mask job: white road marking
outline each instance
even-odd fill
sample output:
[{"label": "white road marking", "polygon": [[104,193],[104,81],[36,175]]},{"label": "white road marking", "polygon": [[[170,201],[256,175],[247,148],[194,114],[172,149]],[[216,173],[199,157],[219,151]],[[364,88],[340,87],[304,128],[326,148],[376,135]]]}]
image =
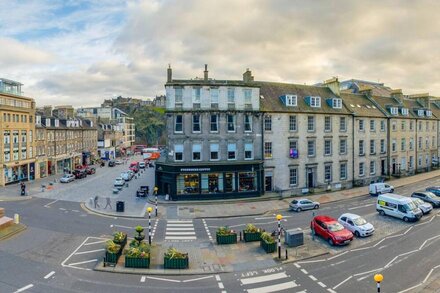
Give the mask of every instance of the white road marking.
[{"label": "white road marking", "polygon": [[146,276],[142,276],[140,280],[140,282],[143,282],[141,283],[145,282],[146,278]]},{"label": "white road marking", "polygon": [[79,212],[81,211],[77,210],[72,210],[72,212],[80,213]]},{"label": "white road marking", "polygon": [[302,267],[297,263],[294,263],[294,266],[298,268]]},{"label": "white road marking", "polygon": [[161,278],[148,276],[145,278],[156,280],[166,281],[171,282],[179,283],[182,281],[178,280],[171,279]]},{"label": "white road marking", "polygon": [[308,273],[305,269],[301,269],[301,270],[304,274],[308,274]]},{"label": "white road marking", "polygon": [[257,283],[264,282],[281,279],[286,278],[287,276],[285,272],[281,273],[279,273],[262,276],[257,277],[245,278],[240,280],[243,285],[253,284]]},{"label": "white road marking", "polygon": [[44,279],[48,279],[49,278],[55,274],[55,271],[51,271],[51,272],[47,274],[44,278]]},{"label": "white road marking", "polygon": [[214,276],[212,275],[209,276],[201,277],[193,279],[183,280],[182,282],[184,283],[196,281],[206,279],[211,278]]},{"label": "white road marking", "polygon": [[49,208],[51,204],[52,205],[54,203],[55,203],[60,200],[55,200],[45,205],[44,206],[44,207]]},{"label": "white road marking", "polygon": [[[274,219],[274,217],[258,217],[253,219],[257,220],[261,220],[270,219]],[[293,216],[283,216],[283,218],[290,218]]]},{"label": "white road marking", "polygon": [[193,227],[193,224],[185,224],[187,223],[183,224],[171,224],[167,223],[167,227],[171,227],[169,228],[174,227]]},{"label": "white road marking", "polygon": [[80,255],[90,253],[101,251],[102,251],[106,250],[103,248],[102,249],[98,249],[89,251],[79,252],[74,255]]},{"label": "white road marking", "polygon": [[93,260],[89,260],[75,263],[68,264],[68,266],[73,266],[77,265],[82,264],[93,262],[95,262],[98,260],[96,259],[91,259]]},{"label": "white road marking", "polygon": [[195,235],[195,232],[168,232],[168,230],[166,234],[169,235]]},{"label": "white road marking", "polygon": [[368,205],[359,206],[348,208],[348,210],[353,210],[362,208],[374,205],[375,204],[366,204]]},{"label": "white road marking", "polygon": [[15,293],[23,292],[24,291],[33,287],[34,285],[32,284],[30,284],[26,286],[19,289],[14,292]]},{"label": "white road marking", "polygon": [[165,239],[166,240],[195,240],[197,239],[196,236],[169,236],[171,237],[166,236]]},{"label": "white road marking", "polygon": [[124,226],[120,225],[111,225],[112,228],[112,226],[115,227],[124,228],[129,229],[133,229],[133,227]]},{"label": "white road marking", "polygon": [[59,208],[59,210],[66,211],[66,209],[64,208]]},{"label": "white road marking", "polygon": [[224,286],[222,282],[219,282],[218,285],[220,289],[224,289]]},{"label": "white road marking", "polygon": [[166,231],[194,231],[194,230],[193,226],[192,228],[180,228],[172,227],[168,227],[167,226]]},{"label": "white road marking", "polygon": [[167,220],[167,223],[174,224],[172,223],[177,224],[175,223],[179,224],[188,223],[192,223],[192,220]]},{"label": "white road marking", "polygon": [[353,276],[351,276],[347,278],[332,288],[335,289],[336,289],[343,284],[351,279]]},{"label": "white road marking", "polygon": [[317,281],[317,278],[312,275],[309,275],[309,276],[313,281]]},{"label": "white road marking", "polygon": [[337,292],[330,288],[326,289],[331,293],[337,293]]},{"label": "white road marking", "polygon": [[85,243],[87,242],[90,237],[88,237],[74,250],[75,251],[71,253],[61,264],[64,268],[65,265],[66,267],[65,262],[73,256],[84,244]]},{"label": "white road marking", "polygon": [[327,287],[324,283],[320,282],[317,282],[321,287],[326,288]]},{"label": "white road marking", "polygon": [[219,275],[215,275],[216,281],[221,281],[221,279]]},{"label": "white road marking", "polygon": [[106,240],[102,240],[94,242],[89,243],[85,243],[84,246],[92,245],[106,242],[107,240],[108,242],[107,238]]},{"label": "white road marking", "polygon": [[289,282],[282,283],[274,285],[267,286],[258,288],[251,289],[247,289],[247,292],[252,293],[264,293],[277,292],[279,291],[297,287],[299,286],[293,281],[289,281]]}]

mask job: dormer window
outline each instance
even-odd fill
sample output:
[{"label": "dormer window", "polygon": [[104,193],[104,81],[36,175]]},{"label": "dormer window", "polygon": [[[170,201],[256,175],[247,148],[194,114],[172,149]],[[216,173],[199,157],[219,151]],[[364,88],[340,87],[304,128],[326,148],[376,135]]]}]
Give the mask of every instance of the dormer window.
[{"label": "dormer window", "polygon": [[428,110],[425,111],[427,117],[432,117],[432,111]]},{"label": "dormer window", "polygon": [[286,95],[286,101],[285,99],[286,106],[295,106],[296,108],[297,104],[297,95]]},{"label": "dormer window", "polygon": [[318,96],[313,96],[309,97],[310,99],[310,105],[311,107],[315,107],[320,108],[321,106],[321,98]]},{"label": "dormer window", "polygon": [[401,108],[401,114],[405,116],[409,116],[408,115],[409,112],[407,108]]},{"label": "dormer window", "polygon": [[338,98],[333,98],[332,101],[332,107],[336,109],[341,109],[342,107],[342,100]]},{"label": "dormer window", "polygon": [[390,109],[390,113],[393,115],[397,115],[398,113],[398,108],[396,107],[391,107]]},{"label": "dormer window", "polygon": [[424,110],[418,110],[417,112],[419,117],[423,117],[424,115]]}]

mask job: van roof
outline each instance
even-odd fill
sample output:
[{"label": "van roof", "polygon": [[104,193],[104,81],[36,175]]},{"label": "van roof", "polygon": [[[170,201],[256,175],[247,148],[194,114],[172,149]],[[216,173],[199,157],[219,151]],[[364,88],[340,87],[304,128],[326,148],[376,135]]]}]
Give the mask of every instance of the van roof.
[{"label": "van roof", "polygon": [[404,196],[392,193],[387,193],[379,195],[379,197],[383,197],[397,200],[401,201],[405,201],[406,202],[411,201],[411,198]]}]

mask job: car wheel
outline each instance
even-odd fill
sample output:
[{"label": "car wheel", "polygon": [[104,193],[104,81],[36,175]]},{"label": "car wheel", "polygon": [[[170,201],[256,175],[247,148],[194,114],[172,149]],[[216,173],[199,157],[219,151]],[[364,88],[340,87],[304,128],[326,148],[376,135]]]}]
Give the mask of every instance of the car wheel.
[{"label": "car wheel", "polygon": [[302,210],[299,206],[296,210],[297,212],[301,212]]},{"label": "car wheel", "polygon": [[403,218],[404,222],[409,222],[409,218],[407,217],[405,217]]},{"label": "car wheel", "polygon": [[354,234],[356,237],[360,237],[360,233],[357,231],[355,231]]},{"label": "car wheel", "polygon": [[332,239],[330,237],[328,240],[329,245],[332,246],[334,245],[334,243]]},{"label": "car wheel", "polygon": [[379,213],[381,216],[385,216],[385,212],[382,210],[380,210]]},{"label": "car wheel", "polygon": [[391,193],[394,193],[394,189],[391,189]]},{"label": "car wheel", "polygon": [[315,205],[314,208],[315,209],[319,209],[319,205]]}]

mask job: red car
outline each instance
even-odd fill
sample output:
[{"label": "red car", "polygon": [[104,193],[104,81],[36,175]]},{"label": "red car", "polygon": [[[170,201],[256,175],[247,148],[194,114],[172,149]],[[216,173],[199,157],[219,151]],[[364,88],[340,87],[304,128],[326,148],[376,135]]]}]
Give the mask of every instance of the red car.
[{"label": "red car", "polygon": [[331,245],[344,245],[348,244],[353,240],[353,236],[352,232],[345,228],[335,219],[328,216],[320,215],[322,216],[317,216],[312,219],[311,224],[311,229],[313,234],[318,235],[325,239]]}]

